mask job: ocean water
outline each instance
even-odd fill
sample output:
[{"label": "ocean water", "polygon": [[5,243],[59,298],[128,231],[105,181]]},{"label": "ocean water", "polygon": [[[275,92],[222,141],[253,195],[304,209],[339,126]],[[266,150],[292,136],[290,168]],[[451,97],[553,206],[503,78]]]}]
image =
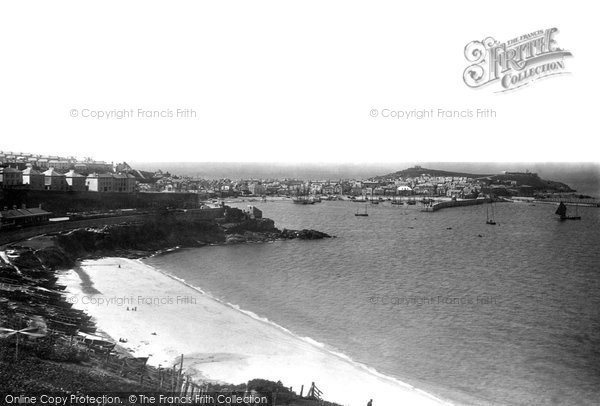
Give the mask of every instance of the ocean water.
[{"label": "ocean water", "polygon": [[496,226],[485,225],[485,206],[446,209],[433,213],[421,213],[418,206],[369,205],[369,217],[354,217],[355,210],[364,205],[348,202],[325,202],[309,206],[294,205],[290,201],[255,203],[280,228],[315,228],[338,237],[319,241],[289,241],[189,249],[148,259],[148,263],[177,276],[219,298],[279,324],[301,337],[307,337],[374,369],[456,403],[506,405],[597,405],[600,400],[600,210],[593,208],[580,208],[581,221],[557,222],[553,206],[504,203],[496,204]]}]

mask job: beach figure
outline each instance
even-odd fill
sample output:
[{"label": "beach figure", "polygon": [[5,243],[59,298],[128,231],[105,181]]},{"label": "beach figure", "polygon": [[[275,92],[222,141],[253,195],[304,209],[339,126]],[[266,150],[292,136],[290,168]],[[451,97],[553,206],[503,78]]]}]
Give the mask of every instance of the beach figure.
[{"label": "beach figure", "polygon": [[372,406],[372,400],[371,398],[367,404],[367,406]]},{"label": "beach figure", "polygon": [[126,310],[129,311],[129,307],[128,306]]},{"label": "beach figure", "polygon": [[118,266],[119,270],[121,267],[120,263]]}]

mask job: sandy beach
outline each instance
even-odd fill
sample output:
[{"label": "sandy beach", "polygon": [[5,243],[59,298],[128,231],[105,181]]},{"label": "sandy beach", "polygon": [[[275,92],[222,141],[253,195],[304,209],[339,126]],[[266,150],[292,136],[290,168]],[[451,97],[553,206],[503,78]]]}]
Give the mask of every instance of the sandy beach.
[{"label": "sandy beach", "polygon": [[137,356],[149,356],[149,365],[171,367],[184,353],[184,371],[198,380],[207,379],[238,384],[256,378],[281,381],[298,393],[303,384],[305,394],[312,381],[323,391],[325,399],[345,405],[364,406],[371,397],[374,405],[437,405],[446,403],[411,386],[379,374],[342,356],[330,352],[317,343],[302,339],[279,327],[218,301],[180,280],[135,260],[119,258],[104,258],[99,260],[84,261],[79,268],[61,273],[61,283],[66,284],[68,294],[75,307],[82,309],[94,317],[99,328],[117,341],[122,338],[128,341],[121,345]]}]

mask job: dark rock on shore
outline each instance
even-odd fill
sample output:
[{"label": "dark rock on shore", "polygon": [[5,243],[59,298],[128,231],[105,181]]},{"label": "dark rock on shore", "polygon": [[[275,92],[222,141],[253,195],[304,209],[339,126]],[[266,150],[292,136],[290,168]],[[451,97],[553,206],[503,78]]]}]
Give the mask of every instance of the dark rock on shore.
[{"label": "dark rock on shore", "polygon": [[173,247],[201,247],[205,245],[232,244],[294,239],[307,240],[330,238],[328,234],[314,230],[307,229],[299,230],[277,229],[271,219],[253,219],[231,216],[213,221],[199,220],[182,220],[167,216],[157,216],[150,220],[112,225],[96,228],[77,229],[50,236],[38,237],[43,244],[28,241],[18,245],[33,248],[30,252],[25,250],[17,260],[30,268],[42,266],[52,269],[56,268],[73,267],[78,260],[112,256],[118,256],[130,258],[138,258],[151,255]]},{"label": "dark rock on shore", "polygon": [[284,229],[281,233],[281,238],[286,239],[292,239],[311,240],[327,238],[331,238],[331,236],[325,233],[310,229],[305,229],[297,231],[298,230],[290,230]]}]

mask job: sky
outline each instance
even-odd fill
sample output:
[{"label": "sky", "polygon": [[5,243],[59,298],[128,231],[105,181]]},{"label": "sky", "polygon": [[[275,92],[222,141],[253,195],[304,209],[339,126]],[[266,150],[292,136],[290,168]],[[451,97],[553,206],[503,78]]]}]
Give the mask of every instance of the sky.
[{"label": "sky", "polygon": [[[3,2],[0,6],[0,47],[0,150],[92,157],[106,161],[195,162],[294,162],[357,163],[396,162],[599,162],[596,99],[600,86],[594,2],[576,5],[557,1],[501,2],[451,1],[407,2],[377,1],[240,1],[194,2],[121,1]],[[466,43],[491,36],[502,41],[551,26],[560,29],[555,38],[559,46],[572,52],[573,57],[565,59],[567,74],[550,77],[513,92],[496,93],[490,88],[471,89],[462,80],[468,64],[463,53]],[[496,117],[405,119],[383,117],[383,112],[421,110],[459,111],[493,109]],[[147,117],[148,112],[160,112],[168,117]],[[127,111],[132,117],[115,118]]]}]

